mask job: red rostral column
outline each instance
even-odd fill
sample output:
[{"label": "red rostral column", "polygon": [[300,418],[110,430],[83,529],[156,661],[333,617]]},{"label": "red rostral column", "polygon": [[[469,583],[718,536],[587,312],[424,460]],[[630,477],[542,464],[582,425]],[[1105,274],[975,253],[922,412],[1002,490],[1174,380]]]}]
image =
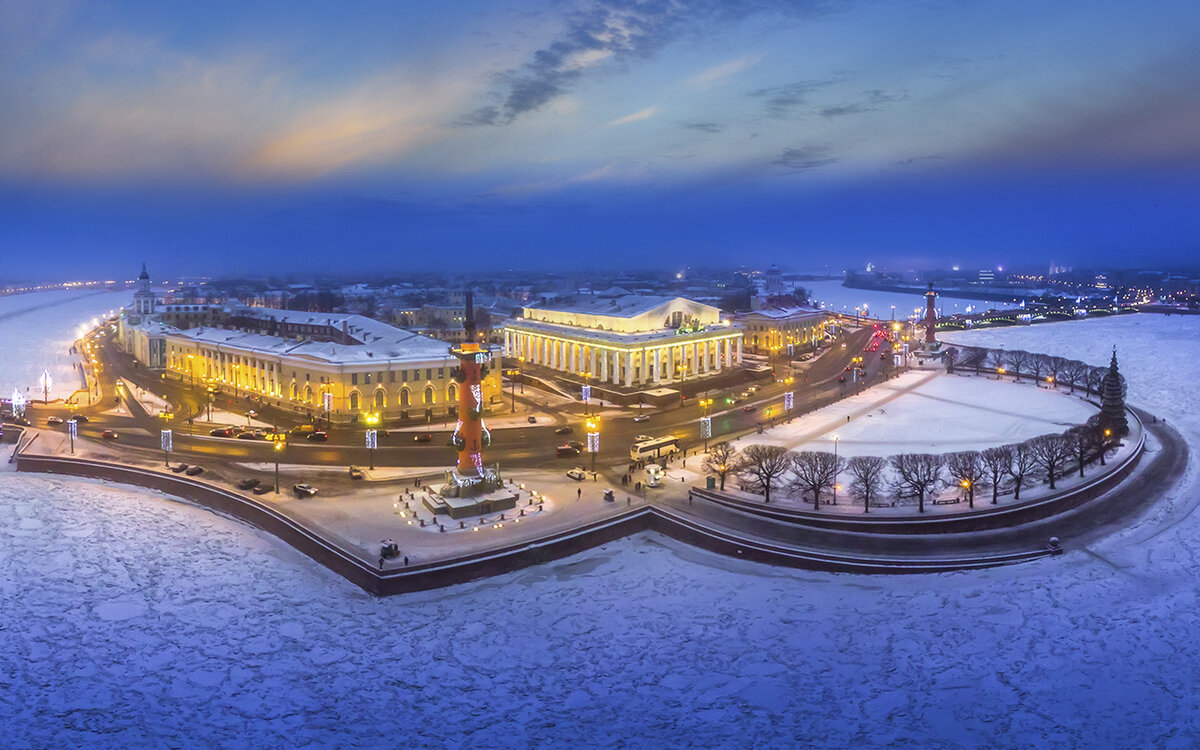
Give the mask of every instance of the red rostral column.
[{"label": "red rostral column", "polygon": [[933,289],[933,283],[929,282],[928,290],[925,294],[926,298],[925,327],[926,325],[925,338],[926,349],[931,348],[936,343],[935,332],[936,323],[935,302],[936,294]]},{"label": "red rostral column", "polygon": [[458,423],[453,439],[458,448],[457,472],[463,476],[484,476],[483,450],[485,430],[482,420],[483,403],[482,383],[490,357],[487,349],[476,342],[472,293],[468,291],[466,296],[464,330],[466,339],[460,348],[451,347],[450,353],[459,359],[459,369],[454,378],[460,383],[459,392]]}]

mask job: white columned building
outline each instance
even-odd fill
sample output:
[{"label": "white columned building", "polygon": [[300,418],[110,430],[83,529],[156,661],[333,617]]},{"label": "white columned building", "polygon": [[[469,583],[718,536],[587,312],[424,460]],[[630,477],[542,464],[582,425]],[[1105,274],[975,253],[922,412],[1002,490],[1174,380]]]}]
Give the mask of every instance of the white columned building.
[{"label": "white columned building", "polygon": [[625,295],[612,297],[601,295],[525,308],[521,317],[508,322],[505,335],[506,356],[525,356],[529,362],[572,375],[586,376],[592,382],[635,388],[674,383],[703,377],[741,363],[742,329],[721,316],[719,308],[679,297]]}]

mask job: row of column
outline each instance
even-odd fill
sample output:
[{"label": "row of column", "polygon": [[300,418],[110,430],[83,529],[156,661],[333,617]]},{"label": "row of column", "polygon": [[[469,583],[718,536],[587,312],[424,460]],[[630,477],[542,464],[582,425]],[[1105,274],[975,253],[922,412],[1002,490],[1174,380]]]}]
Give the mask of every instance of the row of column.
[{"label": "row of column", "polygon": [[629,386],[649,384],[671,383],[678,379],[686,379],[742,364],[742,338],[737,336],[652,346],[634,350],[598,346],[583,342],[575,342],[519,331],[505,330],[505,355],[511,357],[523,357],[527,362],[575,374],[590,373],[597,381]]}]

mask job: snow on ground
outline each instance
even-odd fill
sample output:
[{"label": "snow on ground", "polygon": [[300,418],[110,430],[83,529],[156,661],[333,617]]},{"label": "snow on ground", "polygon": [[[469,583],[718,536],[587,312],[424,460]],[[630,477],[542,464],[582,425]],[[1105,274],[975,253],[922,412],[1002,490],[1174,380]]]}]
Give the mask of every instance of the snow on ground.
[{"label": "snow on ground", "polygon": [[[1198,479],[1193,465],[1186,482],[1125,532],[1086,549],[1019,567],[933,576],[867,577],[783,570],[725,559],[646,535],[501,577],[410,596],[373,599],[259,531],[157,495],[84,481],[0,473],[0,639],[0,731],[10,747],[556,746],[859,747],[1192,747],[1200,743],[1200,585],[1200,519],[1193,517]],[[985,332],[1033,349],[1104,362],[1110,343],[1119,342],[1131,400],[1179,423],[1196,442],[1200,319],[1141,317]]]},{"label": "snow on ground", "polygon": [[[856,289],[845,287],[840,280],[830,280],[799,282],[815,300],[824,304],[826,309],[851,315],[855,315],[855,307],[866,305],[870,315],[878,318],[889,319],[893,317],[892,306],[895,306],[894,320],[907,320],[912,314],[924,314],[925,302],[923,294],[916,294]],[[970,311],[981,312],[990,309],[1007,309],[1018,305],[996,301],[964,299],[938,294],[938,306],[942,314],[948,315]]]},{"label": "snow on ground", "polygon": [[83,386],[81,373],[75,366],[81,358],[68,352],[75,341],[98,317],[129,303],[130,297],[128,292],[54,291],[0,297],[0,352],[4,352],[4,361],[0,368],[0,397],[9,398],[16,387],[29,399],[40,399],[44,396],[38,380],[44,370],[49,370],[53,383],[49,393],[51,399],[64,398]]},{"label": "snow on ground", "polygon": [[152,416],[157,416],[165,411],[170,411],[171,406],[167,400],[125,379],[120,379],[120,383],[124,388],[141,406],[146,413]]},{"label": "snow on ground", "polygon": [[773,428],[761,435],[751,434],[734,442],[740,447],[752,444],[782,445],[791,450],[833,451],[834,436],[838,438],[839,455],[889,455],[911,452],[941,453],[959,450],[974,450],[1064,431],[1067,427],[1084,422],[1098,410],[1077,396],[1023,384],[968,375],[947,375],[938,371],[917,370],[905,374],[846,399]]}]

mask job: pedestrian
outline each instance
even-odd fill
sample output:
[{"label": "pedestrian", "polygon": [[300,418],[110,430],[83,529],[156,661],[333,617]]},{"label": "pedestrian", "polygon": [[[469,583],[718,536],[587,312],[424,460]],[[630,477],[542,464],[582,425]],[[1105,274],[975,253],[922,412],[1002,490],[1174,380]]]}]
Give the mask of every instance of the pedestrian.
[{"label": "pedestrian", "polygon": [[403,563],[406,568],[409,564],[409,560],[408,556],[404,556]]},{"label": "pedestrian", "polygon": [[385,558],[381,555],[379,559],[379,568],[382,572],[384,566]]},{"label": "pedestrian", "polygon": [[847,415],[846,419],[847,423],[849,423],[851,419],[850,415]]},{"label": "pedestrian", "polygon": [[581,488],[577,488],[577,500],[581,498],[581,494],[582,492]]}]

